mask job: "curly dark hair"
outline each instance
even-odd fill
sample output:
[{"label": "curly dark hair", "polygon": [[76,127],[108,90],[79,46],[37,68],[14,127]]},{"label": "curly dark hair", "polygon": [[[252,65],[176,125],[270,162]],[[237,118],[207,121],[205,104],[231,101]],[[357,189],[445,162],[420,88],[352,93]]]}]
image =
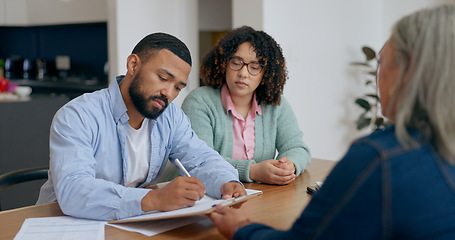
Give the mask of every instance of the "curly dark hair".
[{"label": "curly dark hair", "polygon": [[223,37],[219,41],[216,46],[207,53],[202,60],[200,71],[201,78],[204,84],[212,87],[216,89],[221,87],[226,81],[226,69],[228,66],[230,58],[234,55],[240,45],[245,42],[249,42],[254,48],[259,63],[264,66],[264,72],[261,83],[256,90],[256,96],[258,103],[264,103],[270,105],[279,105],[281,96],[283,92],[284,85],[288,77],[287,70],[284,57],[280,46],[273,38],[263,31],[257,31],[247,25],[230,31]]}]

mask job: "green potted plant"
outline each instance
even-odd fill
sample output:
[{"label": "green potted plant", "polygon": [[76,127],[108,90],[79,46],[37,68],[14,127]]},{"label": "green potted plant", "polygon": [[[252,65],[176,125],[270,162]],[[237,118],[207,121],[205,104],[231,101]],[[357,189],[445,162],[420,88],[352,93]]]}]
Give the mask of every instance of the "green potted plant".
[{"label": "green potted plant", "polygon": [[356,121],[357,129],[360,130],[369,127],[374,131],[380,129],[384,128],[388,123],[387,119],[381,115],[381,111],[379,98],[379,94],[377,82],[377,74],[379,65],[378,62],[378,57],[376,53],[372,48],[364,45],[361,49],[365,57],[365,61],[361,62],[352,62],[351,64],[362,68],[365,72],[365,80],[364,84],[368,89],[368,93],[356,98],[355,103],[357,105],[363,109],[363,111],[360,115]]},{"label": "green potted plant", "polygon": [[1,58],[0,59],[0,78],[3,78],[4,74],[5,62],[6,61]]}]

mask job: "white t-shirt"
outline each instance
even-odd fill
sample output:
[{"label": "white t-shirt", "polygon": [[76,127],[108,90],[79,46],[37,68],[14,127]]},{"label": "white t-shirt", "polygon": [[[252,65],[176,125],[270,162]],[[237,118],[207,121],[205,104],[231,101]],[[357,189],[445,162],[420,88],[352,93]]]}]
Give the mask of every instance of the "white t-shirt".
[{"label": "white t-shirt", "polygon": [[126,187],[137,187],[139,183],[145,182],[149,170],[150,164],[149,165],[150,158],[150,125],[148,120],[144,119],[139,129],[135,129],[128,125],[126,145],[127,149],[128,160],[127,164],[127,168]]}]

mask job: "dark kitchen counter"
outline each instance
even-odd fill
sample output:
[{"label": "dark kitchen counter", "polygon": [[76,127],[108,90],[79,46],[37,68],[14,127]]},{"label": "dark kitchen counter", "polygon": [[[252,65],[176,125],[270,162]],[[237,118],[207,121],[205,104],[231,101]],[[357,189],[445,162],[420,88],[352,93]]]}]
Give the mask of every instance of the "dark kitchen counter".
[{"label": "dark kitchen counter", "polygon": [[[24,101],[0,102],[0,174],[19,169],[44,166],[49,166],[49,134],[52,118],[59,108],[68,102],[69,98],[63,95],[37,94],[31,94],[30,100]],[[37,200],[39,188],[45,182],[40,180],[35,182],[26,183],[17,188],[13,187],[7,188],[0,192],[0,201],[2,210],[25,206],[34,204]]]}]

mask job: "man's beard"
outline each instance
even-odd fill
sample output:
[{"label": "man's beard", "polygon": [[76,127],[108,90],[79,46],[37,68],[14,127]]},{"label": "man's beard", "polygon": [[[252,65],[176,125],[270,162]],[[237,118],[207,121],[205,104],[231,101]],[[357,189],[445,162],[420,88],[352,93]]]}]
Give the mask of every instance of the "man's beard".
[{"label": "man's beard", "polygon": [[[140,71],[133,79],[128,91],[132,102],[140,114],[141,113],[144,117],[151,119],[155,119],[166,109],[168,105],[168,101],[166,97],[162,96],[163,95],[152,96],[148,98],[140,91],[140,85],[141,81],[140,76]],[[149,103],[155,99],[159,99],[164,102],[164,106],[160,109],[159,109]]]}]

